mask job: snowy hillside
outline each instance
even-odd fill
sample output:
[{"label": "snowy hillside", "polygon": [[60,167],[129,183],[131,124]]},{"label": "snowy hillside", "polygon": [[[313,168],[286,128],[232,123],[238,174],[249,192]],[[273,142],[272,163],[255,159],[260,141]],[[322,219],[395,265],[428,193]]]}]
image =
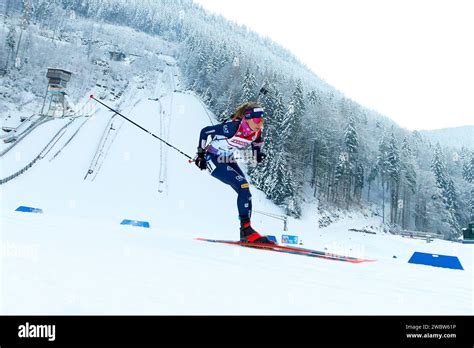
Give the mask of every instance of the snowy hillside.
[{"label": "snowy hillside", "polygon": [[433,143],[438,142],[445,146],[448,146],[458,148],[466,147],[467,148],[474,149],[474,126],[463,126],[465,127],[448,128],[444,129],[420,131],[420,133],[429,139]]},{"label": "snowy hillside", "polygon": [[[12,148],[13,142],[26,128],[34,136],[44,131],[27,128],[45,120],[41,127],[59,135],[58,144],[63,144],[79,129],[91,127],[79,118],[64,125],[41,117],[45,103],[46,73],[48,68],[63,69],[72,73],[65,95],[66,116],[70,117],[83,116],[90,106],[86,97],[92,91],[99,99],[109,101],[124,110],[133,104],[130,93],[139,92],[147,98],[155,88],[154,98],[162,95],[162,85],[170,86],[171,90],[191,90],[220,121],[229,117],[242,102],[259,99],[267,114],[264,136],[267,161],[257,168],[249,168],[249,181],[280,207],[285,215],[300,218],[308,208],[315,209],[308,215],[316,215],[323,211],[329,216],[340,210],[365,212],[370,208],[375,214],[383,215],[386,230],[412,230],[443,234],[447,239],[456,240],[470,221],[474,207],[473,180],[474,152],[470,149],[459,150],[442,146],[436,147],[417,132],[409,132],[382,115],[348,98],[314,74],[291,53],[268,38],[262,37],[244,27],[208,12],[191,0],[128,1],[124,0],[78,0],[56,1],[37,0],[21,1],[8,0],[0,11],[0,41],[3,45],[0,57],[0,157]],[[96,145],[99,149],[89,156],[87,169],[93,172],[86,180],[95,180],[98,169],[105,170],[107,165],[102,156],[115,144],[114,129],[122,124],[116,116],[109,124],[104,124],[108,135]],[[33,160],[24,154],[4,159],[7,168],[1,181]],[[40,157],[48,152],[45,134],[28,151],[46,148]],[[157,181],[162,181],[166,174],[164,164],[159,164]],[[268,92],[265,96],[258,94],[262,87]],[[50,163],[60,161],[63,151]],[[317,43],[323,33],[314,36]],[[306,204],[318,201],[318,206]]]},{"label": "snowy hillside", "polygon": [[[470,314],[474,314],[473,246],[437,240],[431,243],[381,233],[373,234],[350,232],[350,228],[381,225],[378,217],[348,216],[327,228],[319,230],[314,207],[307,207],[301,220],[289,219],[289,232],[284,232],[282,222],[257,213],[254,218],[255,229],[279,237],[283,232],[298,235],[306,247],[335,253],[377,259],[374,263],[354,264],[195,241],[196,237],[238,239],[238,225],[234,192],[207,174],[200,171],[184,157],[129,123],[97,105],[91,116],[74,119],[60,139],[25,173],[1,186],[1,213],[0,314]],[[137,90],[126,96],[121,111],[130,118],[189,154],[194,155],[199,130],[210,123],[209,113],[192,93],[176,92],[171,86],[162,96]],[[51,138],[69,119],[50,121],[39,127],[1,158],[2,178],[12,174],[37,155]],[[408,260],[415,251],[458,256],[464,267],[463,271],[408,264]],[[253,189],[254,209],[281,215],[281,210],[265,198],[264,194]],[[126,226],[119,224],[125,219],[148,221],[151,228]],[[16,212],[19,205],[43,209],[43,214]]]}]

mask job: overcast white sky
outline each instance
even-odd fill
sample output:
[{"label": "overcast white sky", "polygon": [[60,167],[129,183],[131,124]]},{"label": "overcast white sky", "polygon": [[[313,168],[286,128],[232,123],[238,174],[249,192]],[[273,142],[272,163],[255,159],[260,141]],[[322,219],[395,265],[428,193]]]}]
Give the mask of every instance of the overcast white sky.
[{"label": "overcast white sky", "polygon": [[205,8],[246,26],[262,35],[267,36],[291,51],[320,77],[352,99],[393,119],[402,126],[411,130],[443,128],[474,124],[474,1],[468,0],[315,0],[194,0]]}]

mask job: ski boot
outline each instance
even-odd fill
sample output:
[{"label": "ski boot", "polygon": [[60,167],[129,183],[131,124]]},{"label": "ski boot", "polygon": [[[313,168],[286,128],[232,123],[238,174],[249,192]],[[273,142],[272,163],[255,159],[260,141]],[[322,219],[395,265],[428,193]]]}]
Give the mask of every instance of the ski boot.
[{"label": "ski boot", "polygon": [[250,221],[249,217],[245,219],[241,219],[240,236],[240,241],[244,243],[265,244],[269,244],[276,245],[276,243],[265,236],[262,236],[251,227]]}]

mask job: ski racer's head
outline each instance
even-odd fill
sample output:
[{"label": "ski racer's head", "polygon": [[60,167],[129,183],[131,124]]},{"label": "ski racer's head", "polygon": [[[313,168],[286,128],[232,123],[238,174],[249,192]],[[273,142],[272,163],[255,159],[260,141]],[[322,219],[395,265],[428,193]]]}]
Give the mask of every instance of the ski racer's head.
[{"label": "ski racer's head", "polygon": [[260,131],[263,127],[265,115],[263,108],[259,104],[255,102],[247,102],[238,107],[233,117],[233,121],[240,120],[247,122],[250,128],[254,131]]}]

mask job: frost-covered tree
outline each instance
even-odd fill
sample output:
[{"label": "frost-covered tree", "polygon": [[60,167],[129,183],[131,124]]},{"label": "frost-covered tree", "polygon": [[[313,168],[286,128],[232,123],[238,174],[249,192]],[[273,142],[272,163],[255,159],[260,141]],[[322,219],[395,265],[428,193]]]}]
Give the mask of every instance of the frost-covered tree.
[{"label": "frost-covered tree", "polygon": [[471,188],[468,206],[470,217],[469,217],[471,222],[474,222],[474,166],[474,152],[473,152],[469,154],[471,155],[465,156],[467,157],[464,163],[463,162],[463,167],[462,174],[464,179],[467,183],[471,184]]},{"label": "frost-covered tree", "polygon": [[358,152],[359,142],[359,138],[356,129],[356,121],[352,113],[349,116],[344,135],[344,142],[346,150],[350,157],[354,157]]},{"label": "frost-covered tree", "polygon": [[13,57],[14,49],[15,49],[16,41],[15,37],[16,35],[16,30],[15,28],[12,24],[9,28],[5,44],[7,48],[8,51],[7,56],[5,67],[5,71],[7,71],[11,57]]},{"label": "frost-covered tree", "polygon": [[280,135],[285,134],[290,135],[289,128],[291,124],[287,120],[286,108],[279,92],[275,90],[266,102],[266,108],[268,121],[266,125],[265,142],[264,151],[268,156],[259,172],[261,187],[270,199],[282,207],[291,215],[296,215],[300,213],[300,203],[296,201],[297,189],[293,173],[290,169],[291,161],[291,155],[285,145],[286,139]]},{"label": "frost-covered tree", "polygon": [[417,176],[416,171],[415,158],[407,137],[405,137],[402,144],[400,155],[401,172],[402,192],[402,205],[401,216],[399,220],[403,229],[407,229],[410,223],[411,201],[412,196],[416,193]]},{"label": "frost-covered tree", "polygon": [[[445,219],[452,229],[450,234],[455,235],[460,233],[459,217],[457,211],[457,192],[454,183],[447,170],[443,153],[441,147],[438,142],[435,148],[432,164],[432,168],[436,181],[436,185],[438,192],[433,195],[433,199],[439,199],[443,204]],[[441,210],[439,214],[442,214]]]},{"label": "frost-covered tree", "polygon": [[381,140],[379,144],[379,152],[377,158],[377,170],[372,173],[377,173],[380,177],[381,181],[382,195],[382,214],[383,222],[385,222],[385,196],[386,186],[388,182],[389,175],[390,161],[389,162],[390,145],[388,140],[385,134],[383,134]]},{"label": "frost-covered tree", "polygon": [[359,137],[356,128],[356,120],[352,112],[349,111],[348,119],[344,134],[344,144],[347,155],[348,176],[347,179],[347,191],[344,198],[348,201],[352,199],[351,193],[353,192],[355,196],[359,197],[362,189],[364,180],[363,175],[363,169],[358,160],[359,144]]},{"label": "frost-covered tree", "polygon": [[391,224],[397,224],[398,209],[398,205],[400,185],[400,173],[401,169],[399,149],[398,142],[393,132],[392,131],[388,145],[387,162],[387,172],[389,180],[390,191],[391,195],[391,199],[390,220]]},{"label": "frost-covered tree", "polygon": [[24,32],[27,28],[29,24],[32,10],[30,5],[29,0],[23,0],[23,13],[20,19],[19,25],[20,31],[18,42],[16,47],[14,61],[16,66],[20,68],[20,64],[18,62],[18,54],[22,41],[23,34]]},{"label": "frost-covered tree", "polygon": [[463,178],[469,183],[474,183],[474,152],[472,152],[466,159],[464,163],[463,164]]},{"label": "frost-covered tree", "polygon": [[243,103],[256,100],[255,99],[255,98],[257,87],[257,83],[255,77],[252,72],[248,68],[247,70],[244,79],[243,83],[242,90],[241,102]]},{"label": "frost-covered tree", "polygon": [[298,217],[301,215],[301,188],[304,183],[304,172],[303,149],[301,145],[304,140],[302,120],[303,120],[305,109],[304,95],[301,81],[297,81],[294,91],[288,105],[286,114],[280,124],[280,130],[281,142],[284,146],[283,151],[286,153],[287,171],[285,183],[287,192],[287,210],[289,214]]}]

